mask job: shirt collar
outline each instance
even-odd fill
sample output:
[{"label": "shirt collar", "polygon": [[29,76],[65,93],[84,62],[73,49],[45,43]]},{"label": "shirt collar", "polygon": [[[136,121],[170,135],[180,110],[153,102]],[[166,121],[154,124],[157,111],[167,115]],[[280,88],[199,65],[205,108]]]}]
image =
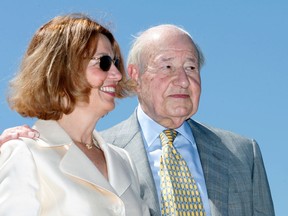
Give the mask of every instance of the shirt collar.
[{"label": "shirt collar", "polygon": [[159,134],[165,129],[164,127],[160,125],[152,119],[144,112],[139,103],[137,110],[137,116],[142,132],[146,143],[148,147],[150,147],[154,141],[158,138]]},{"label": "shirt collar", "polygon": [[[146,143],[148,147],[149,148],[152,144],[159,136],[159,135],[162,131],[166,129],[166,128],[156,122],[147,115],[142,109],[140,103],[137,108],[137,117]],[[186,138],[190,143],[195,143],[193,135],[192,130],[187,121],[186,121],[178,128],[176,128],[176,131]]]}]

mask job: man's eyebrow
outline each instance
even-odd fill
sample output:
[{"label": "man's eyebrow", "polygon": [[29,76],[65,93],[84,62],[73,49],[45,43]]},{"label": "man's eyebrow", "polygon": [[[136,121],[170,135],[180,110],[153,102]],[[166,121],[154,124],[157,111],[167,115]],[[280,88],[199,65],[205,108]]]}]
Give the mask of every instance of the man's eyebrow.
[{"label": "man's eyebrow", "polygon": [[[155,61],[166,62],[176,59],[178,57],[172,56],[166,56],[162,54],[159,55],[154,58]],[[186,57],[186,61],[190,61],[194,63],[197,63],[197,58],[195,56],[191,55],[190,55]]]},{"label": "man's eyebrow", "polygon": [[191,61],[195,63],[197,62],[197,58],[193,57],[190,57],[186,59],[190,61]]},{"label": "man's eyebrow", "polygon": [[160,55],[156,57],[155,60],[158,61],[163,61],[164,62],[169,61],[174,59],[176,57],[166,57],[162,55]]}]

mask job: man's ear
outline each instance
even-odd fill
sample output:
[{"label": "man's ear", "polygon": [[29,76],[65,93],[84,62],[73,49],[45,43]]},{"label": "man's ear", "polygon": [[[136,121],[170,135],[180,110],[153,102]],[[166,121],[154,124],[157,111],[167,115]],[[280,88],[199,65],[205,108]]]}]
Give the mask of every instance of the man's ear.
[{"label": "man's ear", "polygon": [[135,64],[131,64],[129,65],[128,66],[128,75],[132,81],[136,83],[135,84],[137,83],[138,85],[139,74],[140,72],[138,66],[134,65]]}]

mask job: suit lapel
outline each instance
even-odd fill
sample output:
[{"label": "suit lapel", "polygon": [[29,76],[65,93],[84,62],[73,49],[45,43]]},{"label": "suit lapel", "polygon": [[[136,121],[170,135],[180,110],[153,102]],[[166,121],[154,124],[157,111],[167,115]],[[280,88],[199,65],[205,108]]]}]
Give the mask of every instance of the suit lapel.
[{"label": "suit lapel", "polygon": [[107,165],[109,180],[110,184],[111,184],[118,195],[121,196],[128,188],[131,185],[132,181],[130,177],[131,173],[128,169],[127,171],[127,166],[119,154],[119,152],[116,152],[112,146],[108,145],[107,144],[99,134],[95,130],[93,136],[97,139],[97,140],[103,151],[105,156]]},{"label": "suit lapel", "polygon": [[131,180],[130,178],[131,172],[127,171],[127,166],[124,162],[120,155],[110,146],[105,143],[98,133],[94,132],[94,135],[99,143],[104,153],[106,161],[109,179],[109,183],[90,160],[85,155],[78,147],[73,144],[67,152],[63,158],[60,165],[61,169],[66,173],[82,180],[90,183],[96,186],[110,191],[120,196],[128,189],[131,184]]},{"label": "suit lapel", "polygon": [[[143,143],[142,136],[136,115],[136,111],[125,121],[124,121],[119,132],[115,132],[118,133],[122,136],[117,136],[112,142],[116,145],[120,147],[125,149],[129,154],[136,166],[141,187],[140,194],[142,198],[149,206],[153,206],[152,209],[156,209],[157,212],[151,212],[151,215],[160,215],[160,207],[157,193],[153,176],[151,171],[150,166],[145,148]],[[148,185],[148,187],[143,187],[143,185]]]},{"label": "suit lapel", "polygon": [[59,166],[61,171],[66,174],[85,182],[92,184],[95,186],[108,190],[114,193],[115,192],[111,185],[109,183],[95,166],[75,144],[71,144],[71,145],[64,156],[60,162]]},{"label": "suit lapel", "polygon": [[105,143],[99,134],[95,130],[93,134],[99,143],[105,155],[107,166],[109,178],[110,182],[108,182],[102,174],[88,158],[73,142],[67,133],[60,127],[56,121],[46,121],[40,120],[36,122],[34,128],[40,132],[41,136],[37,143],[43,147],[47,147],[51,148],[56,147],[63,147],[63,152],[61,150],[62,158],[59,162],[59,167],[62,172],[73,177],[78,179],[82,181],[112,192],[117,194],[121,196],[131,183],[129,176],[132,173],[126,172],[126,167],[124,163],[123,165],[123,160],[118,153]]},{"label": "suit lapel", "polygon": [[210,130],[206,127],[190,119],[188,122],[190,124],[197,146],[204,174],[210,205],[212,215],[219,215],[221,211],[221,213],[228,212],[228,196],[229,188],[226,186],[229,185],[229,178],[228,167],[229,165],[228,150],[223,147],[224,145],[221,144],[221,140]]}]

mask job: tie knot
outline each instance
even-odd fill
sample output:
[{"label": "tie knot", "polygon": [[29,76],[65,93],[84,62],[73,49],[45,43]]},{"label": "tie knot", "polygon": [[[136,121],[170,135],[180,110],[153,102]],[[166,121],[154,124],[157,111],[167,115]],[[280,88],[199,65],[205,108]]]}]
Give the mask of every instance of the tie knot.
[{"label": "tie knot", "polygon": [[160,133],[160,137],[162,145],[162,146],[166,144],[173,145],[173,142],[177,134],[177,131],[176,131],[172,129],[168,129],[164,130],[164,131]]}]

